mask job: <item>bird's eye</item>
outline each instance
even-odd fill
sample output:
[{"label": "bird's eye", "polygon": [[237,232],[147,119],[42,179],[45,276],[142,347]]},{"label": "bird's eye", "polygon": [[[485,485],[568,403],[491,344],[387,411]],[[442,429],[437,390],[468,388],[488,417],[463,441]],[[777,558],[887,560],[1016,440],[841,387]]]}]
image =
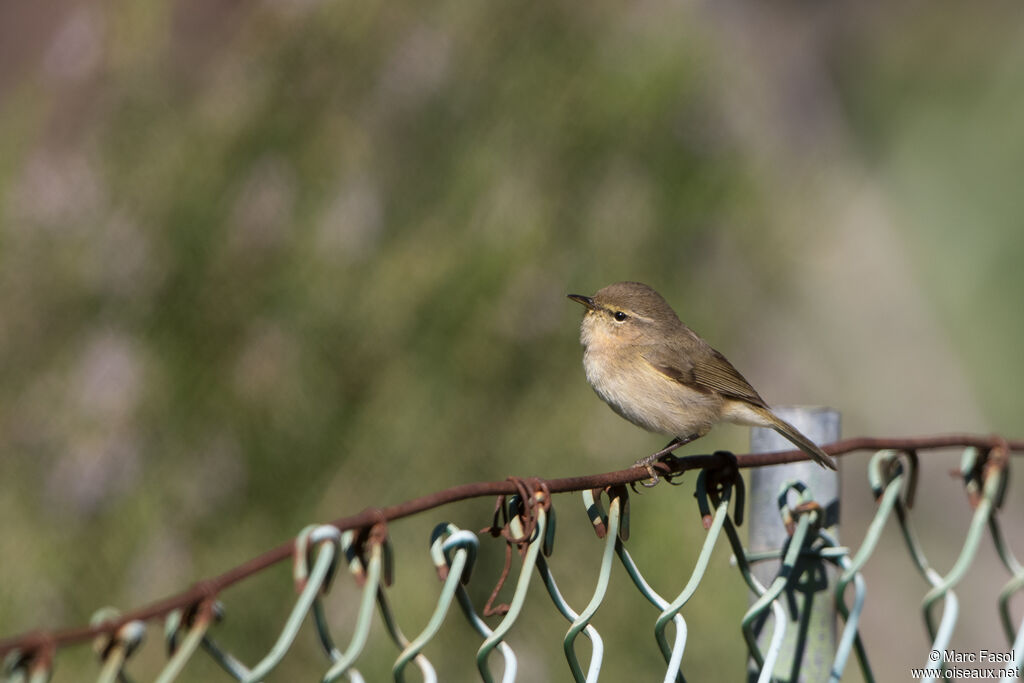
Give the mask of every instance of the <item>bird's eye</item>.
[{"label": "bird's eye", "polygon": [[623,322],[628,319],[629,316],[625,313],[621,311],[616,311],[613,315],[614,319],[619,322]]}]

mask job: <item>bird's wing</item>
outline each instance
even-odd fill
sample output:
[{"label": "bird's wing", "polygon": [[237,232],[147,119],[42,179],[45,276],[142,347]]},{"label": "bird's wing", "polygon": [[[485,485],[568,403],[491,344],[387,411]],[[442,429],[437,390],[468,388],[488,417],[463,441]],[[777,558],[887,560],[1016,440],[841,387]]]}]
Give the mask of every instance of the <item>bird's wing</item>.
[{"label": "bird's wing", "polygon": [[766,407],[766,403],[749,383],[729,362],[722,354],[708,346],[695,352],[685,353],[679,349],[663,346],[651,346],[643,353],[643,357],[658,371],[667,377],[702,392],[717,392],[729,398],[738,399],[760,406]]},{"label": "bird's wing", "polygon": [[725,396],[742,400],[760,406],[767,407],[764,401],[750,384],[731,364],[723,355],[711,348],[711,353],[697,361],[694,370],[694,375],[697,382],[717,390]]}]

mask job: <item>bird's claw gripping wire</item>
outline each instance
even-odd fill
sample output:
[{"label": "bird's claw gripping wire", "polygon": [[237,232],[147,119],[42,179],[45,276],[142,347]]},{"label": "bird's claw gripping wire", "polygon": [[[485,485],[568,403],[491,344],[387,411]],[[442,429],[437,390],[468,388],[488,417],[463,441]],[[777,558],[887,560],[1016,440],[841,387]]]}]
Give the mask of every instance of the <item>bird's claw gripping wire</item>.
[{"label": "bird's claw gripping wire", "polygon": [[[695,439],[700,435],[690,435],[692,436],[675,438],[658,451],[635,462],[633,467],[643,467],[651,477],[647,480],[641,481],[642,486],[649,488],[656,486],[660,479],[659,475],[655,468],[655,464],[666,464],[666,471],[661,474],[671,483],[672,469],[669,463],[673,463],[677,460],[671,455],[675,450]],[[635,481],[630,485],[636,493]]]},{"label": "bird's claw gripping wire", "polygon": [[[664,460],[654,463],[645,463],[641,460],[634,464],[634,467],[643,467],[649,476],[646,480],[639,480],[639,483],[645,488],[653,488],[660,480],[662,475],[667,479],[672,476],[666,472],[660,476],[654,467],[657,465],[663,465]],[[628,483],[634,493],[641,493],[636,487],[637,481],[632,481]]]},{"label": "bird's claw gripping wire", "polygon": [[[493,605],[507,578],[511,569],[512,545],[516,546],[521,556],[525,554],[527,547],[537,531],[537,506],[541,507],[548,513],[551,509],[551,494],[546,482],[538,478],[524,479],[512,476],[507,478],[515,487],[517,492],[510,501],[504,493],[497,497],[491,525],[482,529],[480,533],[487,533],[496,538],[501,536],[506,540],[504,568],[483,610],[483,616],[502,615],[508,612],[510,606],[506,604]],[[514,517],[518,517],[521,525],[521,534],[513,532],[511,522]],[[545,554],[550,554],[550,546],[545,545]]]}]

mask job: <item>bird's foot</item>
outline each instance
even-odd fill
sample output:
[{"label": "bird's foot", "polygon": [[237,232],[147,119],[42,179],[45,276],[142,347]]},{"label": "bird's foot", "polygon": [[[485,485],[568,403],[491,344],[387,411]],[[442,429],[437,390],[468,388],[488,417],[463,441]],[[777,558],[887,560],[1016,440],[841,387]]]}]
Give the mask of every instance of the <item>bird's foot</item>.
[{"label": "bird's foot", "polygon": [[666,447],[657,452],[638,460],[634,463],[634,467],[644,467],[650,476],[651,479],[639,482],[646,488],[653,488],[661,480],[653,465],[661,460],[661,459],[670,454],[672,449],[666,450],[669,446]]},{"label": "bird's foot", "polygon": [[678,437],[669,442],[665,447],[654,453],[638,460],[634,463],[634,467],[644,467],[650,476],[650,479],[640,482],[645,488],[652,488],[661,480],[654,467],[655,463],[664,461],[671,455],[673,451],[700,436],[696,434],[689,437]]}]

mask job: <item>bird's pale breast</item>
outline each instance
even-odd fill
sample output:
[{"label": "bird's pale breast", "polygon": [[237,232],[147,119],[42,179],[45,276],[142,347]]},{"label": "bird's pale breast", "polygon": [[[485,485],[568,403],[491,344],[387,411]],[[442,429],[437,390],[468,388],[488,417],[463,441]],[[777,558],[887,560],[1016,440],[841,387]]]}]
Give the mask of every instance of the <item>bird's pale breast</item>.
[{"label": "bird's pale breast", "polygon": [[611,354],[589,347],[584,354],[584,363],[587,379],[598,395],[621,416],[644,429],[674,437],[683,437],[705,431],[720,418],[722,399],[715,394],[698,391],[664,375],[644,360],[640,354]]}]

